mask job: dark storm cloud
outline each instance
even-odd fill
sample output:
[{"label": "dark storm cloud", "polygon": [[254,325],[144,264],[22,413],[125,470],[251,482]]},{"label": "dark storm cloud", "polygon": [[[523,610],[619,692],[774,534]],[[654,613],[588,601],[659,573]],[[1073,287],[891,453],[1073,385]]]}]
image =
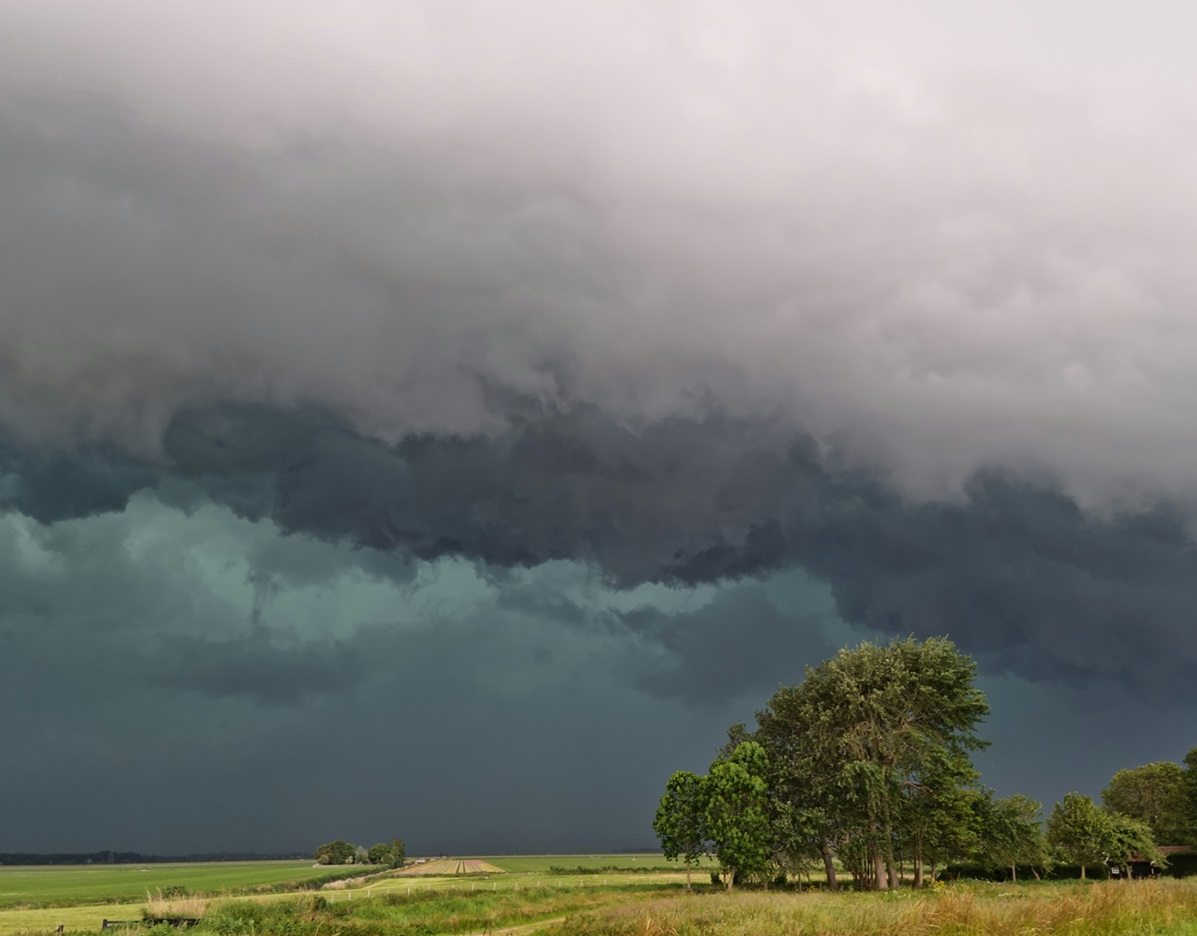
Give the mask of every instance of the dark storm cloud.
[{"label": "dark storm cloud", "polygon": [[362,678],[364,667],[358,648],[338,641],[309,641],[296,645],[280,645],[258,629],[243,639],[216,641],[182,635],[165,638],[158,652],[140,661],[153,684],[197,691],[212,697],[239,696],[273,705],[292,705],[310,697],[351,693]]},{"label": "dark storm cloud", "polygon": [[818,621],[778,608],[762,587],[742,586],[720,592],[711,602],[690,613],[667,614],[650,607],[620,615],[622,622],[665,650],[674,663],[637,677],[636,684],[647,692],[661,698],[681,698],[692,704],[719,705],[751,691],[761,699],[779,685],[799,682],[806,665],[814,665],[839,649],[829,644]]},{"label": "dark storm cloud", "polygon": [[[164,438],[164,465],[217,498],[228,488],[266,492],[249,515],[270,517],[282,530],[365,548],[365,565],[393,553],[398,576],[409,575],[407,560],[459,556],[495,567],[531,567],[558,559],[592,563],[618,588],[653,582],[688,586],[763,576],[782,568],[801,567],[829,584],[843,619],[886,634],[949,634],[992,668],[1040,679],[1113,678],[1149,695],[1193,686],[1197,639],[1184,622],[1197,601],[1197,556],[1184,514],[1168,506],[1101,517],[1085,511],[1059,487],[997,473],[980,474],[951,502],[910,501],[877,476],[844,468],[808,439],[779,432],[776,426],[713,416],[701,421],[671,420],[630,428],[593,409],[517,417],[513,429],[493,437],[414,437],[390,447],[338,425],[320,413],[227,406],[189,412],[173,421]],[[717,653],[713,633],[724,620],[752,647],[770,646],[783,630],[780,615],[766,603],[738,610],[730,597],[699,615],[641,629],[678,659],[677,685],[711,676]],[[534,603],[569,624],[579,613],[568,601],[541,594],[503,599]],[[108,477],[108,470],[89,456],[63,478]],[[76,501],[68,485],[55,488],[66,505]],[[806,628],[792,621],[796,641]]]},{"label": "dark storm cloud", "polygon": [[26,451],[7,444],[0,437],[0,506],[15,509],[44,523],[122,510],[134,493],[156,483],[160,474],[151,467],[110,452],[46,452]]}]

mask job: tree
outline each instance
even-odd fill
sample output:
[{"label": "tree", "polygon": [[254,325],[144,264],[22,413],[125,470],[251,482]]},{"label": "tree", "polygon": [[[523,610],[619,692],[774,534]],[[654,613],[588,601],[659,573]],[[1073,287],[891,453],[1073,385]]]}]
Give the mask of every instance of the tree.
[{"label": "tree", "polygon": [[1183,787],[1186,803],[1187,832],[1185,844],[1197,846],[1197,747],[1193,747],[1185,756],[1183,760],[1185,767],[1183,778]]},{"label": "tree", "polygon": [[1073,792],[1066,794],[1062,802],[1055,804],[1047,823],[1047,841],[1065,861],[1080,866],[1082,879],[1086,878],[1086,866],[1102,862],[1107,855],[1113,833],[1113,827],[1109,813],[1097,806],[1090,797]]},{"label": "tree", "polygon": [[[830,883],[834,884],[833,854],[855,856],[849,864],[859,882],[867,875],[872,888],[885,889],[897,882],[894,842],[918,795],[920,808],[937,808],[975,780],[970,753],[987,745],[976,736],[976,727],[989,710],[983,694],[973,686],[977,666],[944,637],[920,642],[908,637],[883,646],[865,642],[853,649],[845,649],[816,668],[809,668],[801,685],[781,688],[757,716],[758,730],[754,736],[765,747],[771,764],[774,791],[810,819],[800,827],[814,830]],[[966,813],[953,808],[940,810],[940,820],[952,816],[971,822]],[[921,878],[921,844],[915,856],[916,876]]]},{"label": "tree", "polygon": [[327,865],[336,864],[348,864],[354,857],[354,846],[342,840],[338,839],[317,848],[314,857],[318,863]]},{"label": "tree", "polygon": [[1146,822],[1113,812],[1109,817],[1110,828],[1106,849],[1106,859],[1124,870],[1124,880],[1130,880],[1130,864],[1132,860],[1145,861],[1163,865],[1164,859],[1152,836],[1150,828]]},{"label": "tree", "polygon": [[661,844],[666,860],[682,860],[686,866],[687,890],[691,890],[691,869],[707,852],[708,836],[706,818],[707,799],[705,778],[686,771],[677,771],[670,777],[653,821],[653,828]]},{"label": "tree", "polygon": [[981,852],[997,866],[1010,868],[1012,882],[1017,880],[1017,865],[1029,865],[1038,878],[1035,867],[1046,868],[1050,863],[1040,817],[1042,806],[1035,800],[1019,793],[1000,799],[987,799],[982,821]]},{"label": "tree", "polygon": [[944,759],[936,770],[935,758],[913,779],[902,783],[903,800],[897,815],[898,834],[913,859],[915,888],[924,886],[924,863],[930,863],[933,873],[936,865],[968,857],[977,851],[981,841],[982,825],[987,797],[976,785],[977,774],[967,757],[956,755]]},{"label": "tree", "polygon": [[752,740],[738,745],[729,758],[717,760],[712,764],[705,783],[706,793],[705,818],[709,837],[726,876],[726,889],[731,890],[738,875],[746,877],[765,871],[770,855],[770,831],[767,810],[768,786],[765,779],[768,768],[767,756],[761,745]]},{"label": "tree", "polygon": [[378,843],[370,847],[368,854],[368,861],[372,864],[379,864],[390,863],[391,857],[391,846],[386,843]]},{"label": "tree", "polygon": [[1188,824],[1185,773],[1179,764],[1168,762],[1156,762],[1139,767],[1118,771],[1102,794],[1103,805],[1114,812],[1146,823],[1155,842],[1167,845],[1188,844]]},{"label": "tree", "polygon": [[392,837],[390,844],[390,866],[393,868],[400,868],[404,866],[406,858],[405,844],[403,840],[397,837]]}]

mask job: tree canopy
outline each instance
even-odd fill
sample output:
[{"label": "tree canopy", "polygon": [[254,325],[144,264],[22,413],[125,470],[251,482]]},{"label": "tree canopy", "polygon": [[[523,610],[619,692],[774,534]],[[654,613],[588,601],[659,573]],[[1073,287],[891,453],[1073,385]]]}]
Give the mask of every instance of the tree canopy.
[{"label": "tree canopy", "polygon": [[1110,814],[1095,804],[1091,798],[1078,793],[1073,792],[1065,795],[1063,800],[1055,805],[1047,822],[1046,833],[1048,843],[1067,861],[1080,866],[1082,879],[1086,878],[1086,866],[1104,862],[1109,851],[1114,829]]},{"label": "tree canopy", "polygon": [[1157,762],[1118,771],[1102,794],[1103,803],[1109,809],[1124,816],[1141,821],[1147,825],[1155,841],[1164,845],[1188,844],[1190,829],[1185,781],[1185,772],[1179,764],[1168,762]]}]

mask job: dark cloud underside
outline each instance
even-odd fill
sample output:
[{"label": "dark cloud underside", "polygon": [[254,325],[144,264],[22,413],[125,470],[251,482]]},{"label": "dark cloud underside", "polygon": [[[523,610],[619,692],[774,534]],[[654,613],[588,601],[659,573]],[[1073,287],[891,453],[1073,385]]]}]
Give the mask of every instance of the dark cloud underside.
[{"label": "dark cloud underside", "polygon": [[[1197,662],[1196,638],[1181,622],[1197,597],[1197,559],[1183,513],[1168,506],[1101,518],[1084,511],[1059,488],[998,473],[978,474],[956,502],[910,502],[876,476],[837,467],[810,439],[779,434],[773,426],[713,416],[701,421],[672,420],[631,428],[592,409],[521,419],[505,434],[468,438],[414,437],[391,447],[352,432],[317,413],[238,406],[188,412],[167,427],[162,466],[88,456],[10,462],[9,505],[44,522],[118,507],[139,486],[157,485],[165,475],[184,478],[249,518],[268,517],[286,531],[426,560],[457,556],[496,567],[531,567],[558,559],[594,563],[616,587],[651,582],[689,586],[758,577],[787,568],[802,568],[829,584],[843,619],[882,633],[950,634],[988,666],[1039,679],[1113,678],[1142,693],[1188,692]],[[767,612],[746,615],[738,627],[754,640],[775,640],[781,624]]]}]

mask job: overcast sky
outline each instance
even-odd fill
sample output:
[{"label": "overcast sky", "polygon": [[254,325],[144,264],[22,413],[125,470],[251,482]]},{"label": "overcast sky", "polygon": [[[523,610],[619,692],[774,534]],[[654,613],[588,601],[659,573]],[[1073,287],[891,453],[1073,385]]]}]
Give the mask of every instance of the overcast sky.
[{"label": "overcast sky", "polygon": [[1117,768],[1180,757],[1197,743],[1197,274],[1197,71],[1193,4],[1088,2],[684,2],[189,0],[13,0],[0,4],[0,802],[0,851],[122,849],[158,852],[307,850],[335,836],[367,843],[400,834],[415,853],[618,849],[652,843],[651,814],[670,771],[705,769],[728,727],[841,646],[899,635],[947,635],[976,657],[992,707],[982,780],[1051,803],[1073,789],[1096,795]]}]

